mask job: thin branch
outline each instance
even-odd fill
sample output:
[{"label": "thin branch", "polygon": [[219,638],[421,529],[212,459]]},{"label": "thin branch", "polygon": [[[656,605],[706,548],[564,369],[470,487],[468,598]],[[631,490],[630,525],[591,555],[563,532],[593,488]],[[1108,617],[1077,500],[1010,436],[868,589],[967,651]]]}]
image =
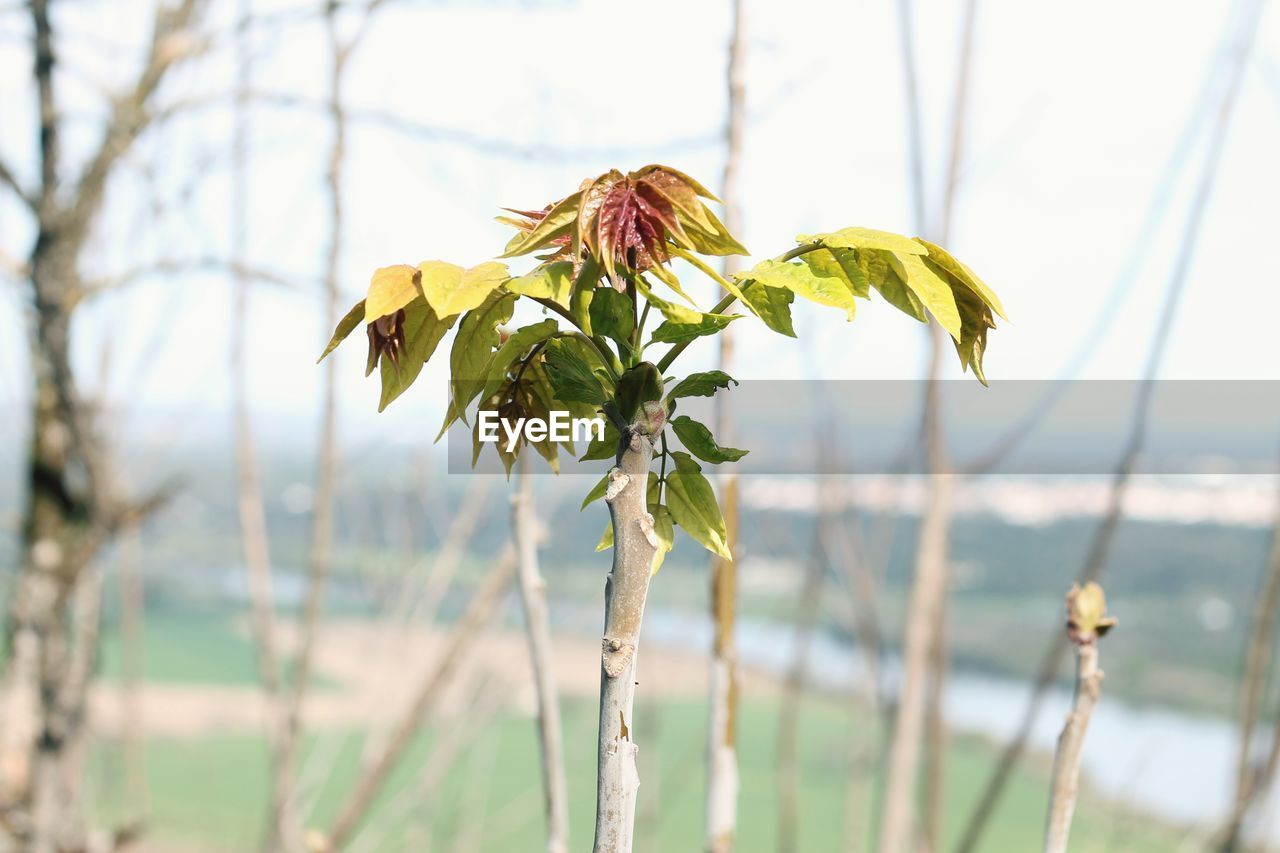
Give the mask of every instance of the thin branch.
[{"label": "thin branch", "polygon": [[187,32],[208,0],[184,0],[172,10],[164,4],[157,4],[149,51],[141,73],[130,90],[113,104],[112,113],[100,142],[78,182],[75,199],[65,216],[65,224],[71,233],[83,235],[100,207],[104,188],[117,163],[152,119],[150,101],[171,68],[194,53],[198,42]]},{"label": "thin branch", "polygon": [[[1252,6],[1241,13],[1238,44],[1232,73],[1221,98],[1205,158],[1188,217],[1135,404],[1128,440],[1114,471],[1106,512],[1096,531],[1078,580],[1081,584],[1096,580],[1104,567],[1120,519],[1132,472],[1145,441],[1147,422],[1155,383],[1185,286],[1204,219],[1215,186],[1235,104],[1253,44],[1265,0],[1254,0]],[[1033,692],[1015,735],[1006,746],[957,847],[958,853],[969,853],[974,850],[1027,743],[1047,691],[1056,679],[1068,641],[1057,632],[1044,655],[1035,682]]]},{"label": "thin branch", "polygon": [[0,161],[0,183],[8,186],[18,199],[34,212],[37,205],[36,198],[27,190],[23,186],[9,167],[5,162]]},{"label": "thin branch", "polygon": [[476,636],[489,620],[501,596],[505,593],[516,568],[516,558],[513,550],[508,547],[493,565],[472,598],[463,616],[454,628],[446,646],[424,676],[412,702],[393,729],[392,735],[345,800],[325,839],[326,849],[339,851],[355,836],[391,772],[399,762],[427,715],[432,711],[474,642]]},{"label": "thin branch", "polygon": [[1076,648],[1078,660],[1074,704],[1059,737],[1054,763],[1043,853],[1066,853],[1071,825],[1078,796],[1080,767],[1084,739],[1099,695],[1103,674],[1098,665],[1098,640],[1114,626],[1115,620],[1105,615],[1105,598],[1101,588],[1094,582],[1083,587],[1075,585],[1067,595],[1067,629],[1063,634]]}]

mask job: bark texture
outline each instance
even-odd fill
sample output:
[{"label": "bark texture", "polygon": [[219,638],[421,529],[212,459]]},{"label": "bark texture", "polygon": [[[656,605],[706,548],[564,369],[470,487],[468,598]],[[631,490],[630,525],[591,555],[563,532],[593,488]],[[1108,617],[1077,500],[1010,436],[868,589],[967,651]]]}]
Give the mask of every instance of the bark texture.
[{"label": "bark texture", "polygon": [[32,0],[28,5],[31,23],[39,173],[35,187],[29,190],[12,170],[0,164],[0,177],[23,205],[36,236],[29,252],[27,269],[33,321],[31,354],[32,396],[21,557],[7,612],[5,639],[9,649],[0,701],[0,842],[35,852],[80,848],[87,839],[79,773],[85,727],[84,697],[97,644],[97,589],[78,590],[101,546],[123,525],[146,515],[160,500],[129,504],[119,499],[101,471],[103,451],[93,406],[83,397],[71,363],[73,314],[89,291],[78,265],[101,213],[104,190],[120,161],[152,119],[151,101],[170,68],[190,53],[182,38],[205,4],[192,0],[156,9],[148,48],[132,86],[113,99],[101,137],[69,181],[62,158],[62,112],[56,97],[57,45],[49,0]]},{"label": "bark texture", "polygon": [[656,546],[650,539],[653,521],[646,504],[648,474],[653,454],[653,445],[648,437],[632,431],[625,439],[616,467],[610,471],[612,499],[607,497],[614,537],[613,565],[606,584],[605,618],[601,664],[597,805],[594,853],[629,853],[632,849],[638,787],[637,746],[632,737],[638,643]]}]

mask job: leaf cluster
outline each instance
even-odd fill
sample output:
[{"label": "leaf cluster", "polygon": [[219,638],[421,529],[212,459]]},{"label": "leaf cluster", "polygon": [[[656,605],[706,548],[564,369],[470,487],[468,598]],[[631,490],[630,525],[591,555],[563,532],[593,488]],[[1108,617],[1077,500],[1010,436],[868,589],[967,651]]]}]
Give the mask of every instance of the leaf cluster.
[{"label": "leaf cluster", "polygon": [[[654,440],[659,471],[651,472],[647,499],[660,545],[654,571],[670,549],[677,526],[710,551],[731,559],[722,514],[701,464],[736,462],[748,451],[719,445],[708,426],[676,411],[680,398],[713,395],[737,383],[721,371],[668,376],[675,359],[695,340],[716,335],[741,318],[753,315],[775,332],[795,338],[791,309],[796,295],[855,317],[857,299],[868,299],[873,290],[898,309],[924,323],[931,315],[953,338],[962,367],[986,382],[982,364],[989,330],[1004,313],[998,298],[971,270],[940,247],[921,239],[858,227],[798,237],[794,247],[728,279],[715,271],[705,258],[748,253],[706,204],[716,199],[694,179],[670,167],[653,165],[625,174],[616,169],[582,183],[577,192],[535,211],[513,210],[498,219],[516,230],[499,259],[468,268],[438,260],[384,267],[374,273],[366,296],[341,320],[320,359],[328,355],[363,322],[368,336],[367,372],[380,371],[380,412],[412,385],[450,330],[455,330],[449,354],[449,405],[436,440],[457,421],[470,426],[472,413],[493,412],[506,424],[563,410],[573,417],[607,417],[605,435],[580,451],[583,461],[615,458],[624,436],[639,431]],[[679,259],[718,285],[726,295],[706,311],[690,298],[672,266]],[[493,444],[508,472],[527,443],[557,471],[560,452],[579,453],[570,443],[547,439]],[[519,328],[507,328],[520,298],[539,304],[545,319]],[[503,260],[533,255],[536,265],[514,276]],[[588,495],[583,507],[605,494],[607,476]],[[473,431],[473,463],[482,451],[477,418]],[[684,450],[667,448],[672,435]],[[729,313],[739,302],[746,313]],[[601,547],[612,543],[608,530]]]}]

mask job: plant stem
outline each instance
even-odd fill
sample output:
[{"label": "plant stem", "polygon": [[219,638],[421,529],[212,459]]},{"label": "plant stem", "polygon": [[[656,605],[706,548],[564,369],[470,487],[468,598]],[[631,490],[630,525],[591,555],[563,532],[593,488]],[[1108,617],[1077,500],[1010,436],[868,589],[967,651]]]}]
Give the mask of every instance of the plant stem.
[{"label": "plant stem", "polygon": [[1093,710],[1098,700],[1102,673],[1098,666],[1098,651],[1096,641],[1076,645],[1078,658],[1074,708],[1068,717],[1059,738],[1055,758],[1044,848],[1045,853],[1066,853],[1069,834],[1078,794],[1080,760],[1084,739]]},{"label": "plant stem", "polygon": [[650,539],[652,520],[646,505],[647,480],[654,449],[648,437],[633,432],[610,476],[612,486],[622,486],[608,502],[614,536],[613,566],[606,583],[606,612],[602,643],[598,756],[598,775],[595,853],[628,853],[632,850],[636,802],[639,783],[636,759],[638,749],[632,737],[636,663],[639,636],[656,547]]}]

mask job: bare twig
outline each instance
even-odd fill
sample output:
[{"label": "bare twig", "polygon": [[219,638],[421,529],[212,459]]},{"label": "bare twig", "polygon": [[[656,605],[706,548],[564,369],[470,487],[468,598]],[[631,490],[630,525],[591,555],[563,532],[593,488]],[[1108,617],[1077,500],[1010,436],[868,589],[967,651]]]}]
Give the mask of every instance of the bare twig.
[{"label": "bare twig", "polygon": [[8,186],[21,202],[34,211],[36,205],[36,200],[20,182],[6,163],[0,160],[0,184]]},{"label": "bare twig", "polygon": [[[1128,439],[1112,477],[1107,509],[1096,530],[1078,579],[1082,584],[1097,580],[1104,566],[1120,519],[1132,472],[1145,441],[1147,420],[1155,383],[1189,273],[1202,224],[1212,196],[1235,105],[1265,0],[1256,0],[1242,11],[1232,73],[1221,96],[1206,155],[1190,209],[1137,396]],[[1038,669],[1032,696],[1012,740],[1008,741],[958,844],[958,853],[970,853],[975,847],[1027,743],[1047,691],[1056,679],[1068,641],[1059,634],[1055,634]]]},{"label": "bare twig", "polygon": [[1101,586],[1091,581],[1083,587],[1073,586],[1067,597],[1067,629],[1065,634],[1076,649],[1078,661],[1074,705],[1059,736],[1052,777],[1044,847],[1045,853],[1065,853],[1078,794],[1081,752],[1084,740],[1094,708],[1098,700],[1103,673],[1098,667],[1097,640],[1115,625],[1114,618],[1106,616],[1105,598]]},{"label": "bare twig", "polygon": [[[1239,712],[1239,739],[1235,798],[1218,847],[1225,853],[1237,850],[1241,844],[1245,821],[1249,813],[1271,787],[1274,775],[1274,761],[1269,761],[1260,768],[1255,758],[1255,739],[1271,666],[1276,625],[1275,621],[1280,602],[1280,513],[1277,513],[1271,551],[1257,598],[1246,651]],[[1277,729],[1273,736],[1272,751],[1280,747],[1280,718],[1278,718]]]},{"label": "bare twig", "polygon": [[516,559],[514,551],[508,547],[492,566],[474,594],[465,612],[453,629],[446,646],[425,674],[410,704],[393,729],[392,735],[355,785],[341,807],[325,838],[326,849],[340,850],[355,836],[391,772],[400,760],[425,719],[432,711],[474,642],[477,635],[485,626],[514,574]]}]

